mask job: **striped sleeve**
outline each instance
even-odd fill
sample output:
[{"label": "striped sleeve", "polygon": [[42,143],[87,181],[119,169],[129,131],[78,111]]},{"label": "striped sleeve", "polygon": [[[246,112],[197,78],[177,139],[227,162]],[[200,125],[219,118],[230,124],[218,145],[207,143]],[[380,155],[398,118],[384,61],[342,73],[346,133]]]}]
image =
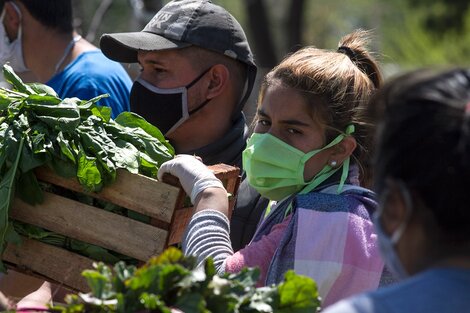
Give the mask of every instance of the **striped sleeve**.
[{"label": "striped sleeve", "polygon": [[218,211],[207,209],[194,214],[190,221],[183,238],[182,247],[184,255],[193,255],[197,257],[198,266],[202,265],[204,260],[209,257],[213,258],[216,269],[220,274],[225,272],[225,260],[234,254],[231,245],[229,234],[229,220],[224,214]]}]

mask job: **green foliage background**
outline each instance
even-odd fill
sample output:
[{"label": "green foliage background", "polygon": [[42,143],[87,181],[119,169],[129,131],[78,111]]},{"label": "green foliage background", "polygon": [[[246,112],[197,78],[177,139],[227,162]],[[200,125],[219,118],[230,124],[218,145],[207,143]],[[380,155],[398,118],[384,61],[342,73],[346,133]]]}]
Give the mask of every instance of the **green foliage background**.
[{"label": "green foliage background", "polygon": [[[340,37],[358,28],[372,29],[375,35],[373,50],[377,51],[386,74],[390,75],[400,71],[426,66],[437,66],[470,65],[470,5],[468,0],[353,0],[304,0],[302,41],[301,45],[313,45],[324,48],[335,48]],[[101,19],[93,40],[97,46],[102,32],[136,31],[142,29],[142,25],[135,21],[130,4],[131,0],[110,0],[109,8]],[[276,47],[276,54],[279,59],[287,52],[289,47],[285,47],[284,28],[290,0],[263,0],[270,19],[269,25]],[[74,0],[77,27],[82,34],[87,34],[93,17],[103,0]],[[246,0],[212,0],[227,8],[239,21],[245,27],[249,40],[254,40],[250,35],[250,30],[247,26],[246,13]],[[162,4],[169,1],[163,0]]]},{"label": "green foliage background", "polygon": [[450,24],[445,27],[435,28],[431,26],[430,21],[435,17],[444,14],[448,11],[454,1],[450,1],[446,3],[438,1],[430,1],[425,5],[420,5],[415,7],[406,1],[402,0],[395,2],[392,13],[384,16],[383,26],[381,30],[384,45],[382,50],[388,55],[393,57],[393,61],[405,68],[413,68],[419,66],[466,65],[470,65],[470,59],[468,56],[470,52],[470,9],[461,12],[462,26],[454,26]]}]

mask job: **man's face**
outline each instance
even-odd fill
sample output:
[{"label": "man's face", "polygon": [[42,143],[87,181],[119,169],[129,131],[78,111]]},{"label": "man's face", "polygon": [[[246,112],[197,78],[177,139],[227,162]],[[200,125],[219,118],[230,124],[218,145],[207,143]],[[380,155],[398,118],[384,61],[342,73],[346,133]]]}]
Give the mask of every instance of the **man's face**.
[{"label": "man's face", "polygon": [[[202,73],[195,69],[190,59],[178,50],[174,50],[154,51],[138,51],[138,61],[141,68],[141,78],[159,88],[174,88],[187,86]],[[201,96],[201,86],[203,85],[202,79],[188,90],[188,107],[189,111],[196,107],[206,99]]]},{"label": "man's face", "polygon": [[[216,63],[204,68],[195,66],[193,58],[188,55],[190,47],[183,51],[178,49],[162,51],[138,52],[138,61],[142,69],[140,78],[150,84],[162,89],[185,87],[194,82],[187,91],[188,112],[195,112],[174,130],[166,135],[178,153],[183,153],[197,149],[218,141],[232,126],[232,114],[235,104],[234,97],[239,97],[234,93],[229,70],[225,65]],[[203,60],[197,59],[200,63]]]},{"label": "man's face", "polygon": [[141,78],[154,85],[160,88],[173,88],[186,86],[200,74],[192,67],[190,60],[177,50],[167,50],[163,51],[138,51],[138,61],[141,67]]},{"label": "man's face", "polygon": [[[167,50],[163,51],[138,51],[138,61],[141,67],[141,78],[147,82],[159,88],[163,89],[183,87],[188,85],[201,75],[200,70],[195,69],[191,61],[186,54],[178,50]],[[207,99],[203,95],[204,86],[208,85],[204,76],[200,78],[188,91],[187,95],[188,99],[188,110],[190,111],[196,108]],[[168,135],[168,139],[173,139],[179,133],[186,133],[185,129],[191,124],[195,123],[198,119],[191,118],[180,125],[175,131]]]}]

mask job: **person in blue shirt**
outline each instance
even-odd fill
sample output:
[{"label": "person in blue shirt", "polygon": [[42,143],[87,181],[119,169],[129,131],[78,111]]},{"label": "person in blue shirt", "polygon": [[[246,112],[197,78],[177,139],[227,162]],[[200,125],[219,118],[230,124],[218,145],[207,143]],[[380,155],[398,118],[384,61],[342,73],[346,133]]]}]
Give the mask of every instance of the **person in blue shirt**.
[{"label": "person in blue shirt", "polygon": [[401,281],[369,293],[359,295],[339,302],[323,311],[325,313],[398,313],[468,312],[470,305],[470,224],[470,69],[455,69],[437,73],[430,70],[415,71],[392,81],[378,94],[371,106],[381,119],[377,143],[374,170],[376,189],[382,201],[375,221],[381,252],[388,269]]},{"label": "person in blue shirt", "polygon": [[113,119],[123,111],[129,111],[129,94],[131,85],[131,81],[127,73],[120,64],[112,61],[105,57],[101,51],[97,49],[91,49],[80,54],[60,72],[53,76],[46,84],[52,87],[58,93],[61,98],[70,97],[77,97],[81,99],[90,99],[101,94],[108,93],[109,97],[100,100],[97,104],[111,107]]},{"label": "person in blue shirt", "polygon": [[[7,0],[0,2],[0,66],[7,62],[19,73],[26,73],[28,78],[24,81],[45,83],[54,89],[60,98],[75,97],[85,100],[107,93],[110,97],[99,100],[98,105],[109,106],[112,110],[112,117],[116,117],[120,112],[129,111],[129,100],[132,81],[122,65],[105,57],[99,49],[80,36],[74,31],[72,23],[73,19],[72,4],[71,0]],[[45,283],[41,280],[9,271],[7,276],[0,275],[0,290],[8,296],[13,294],[20,297],[31,292],[41,286],[49,287],[49,283]]]},{"label": "person in blue shirt", "polygon": [[112,107],[112,118],[124,111],[129,111],[129,99],[132,82],[122,65],[105,57],[99,49],[76,33],[73,28],[73,16],[71,0],[6,0],[0,18],[0,39],[4,44],[0,58],[1,63],[9,62],[17,73],[27,72],[33,77],[28,80],[47,84],[55,90],[61,98],[76,97],[86,100],[105,93],[110,94],[108,98],[100,100],[98,104]]}]

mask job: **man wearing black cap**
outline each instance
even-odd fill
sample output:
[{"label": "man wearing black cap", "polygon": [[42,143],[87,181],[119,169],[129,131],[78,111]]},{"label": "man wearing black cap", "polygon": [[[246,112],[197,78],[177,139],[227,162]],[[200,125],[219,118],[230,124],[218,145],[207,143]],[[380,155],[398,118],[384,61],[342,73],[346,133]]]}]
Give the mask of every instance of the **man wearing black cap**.
[{"label": "man wearing black cap", "polygon": [[100,38],[100,46],[104,54],[111,59],[126,63],[138,62],[142,69],[141,75],[137,78],[132,87],[130,99],[131,110],[158,127],[175,148],[177,153],[194,154],[200,156],[206,164],[224,163],[241,167],[241,153],[244,149],[248,133],[242,109],[252,89],[256,74],[256,66],[244,32],[234,17],[221,7],[206,0],[174,0],[165,5],[140,32],[105,34]]},{"label": "man wearing black cap", "polygon": [[[105,34],[100,38],[100,46],[104,54],[114,60],[126,63],[138,62],[141,66],[142,72],[133,85],[130,98],[131,111],[137,113],[159,128],[170,141],[178,154],[193,154],[201,157],[206,165],[221,163],[242,167],[241,155],[246,145],[248,131],[242,109],[253,88],[256,72],[256,67],[250,48],[243,30],[234,17],[223,8],[206,0],[174,0],[165,5],[153,18],[141,32]],[[251,240],[262,211],[267,203],[246,184],[241,184],[236,207],[232,215],[231,236],[234,249],[238,250]]]}]

